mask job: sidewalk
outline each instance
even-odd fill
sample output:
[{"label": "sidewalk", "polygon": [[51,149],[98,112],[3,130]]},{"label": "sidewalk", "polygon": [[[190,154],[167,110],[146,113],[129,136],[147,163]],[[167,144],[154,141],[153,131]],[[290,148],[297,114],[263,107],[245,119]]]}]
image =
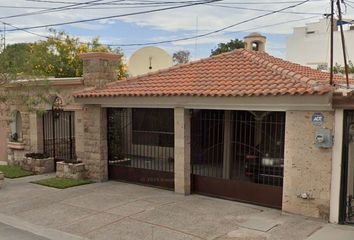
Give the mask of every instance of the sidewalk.
[{"label": "sidewalk", "polygon": [[114,240],[210,240],[234,240],[238,239],[257,240],[325,240],[329,239],[344,240],[354,240],[354,227],[334,225],[303,217],[283,214],[277,210],[246,204],[197,195],[183,196],[170,191],[118,182],[97,183],[64,190],[60,190],[28,183],[35,179],[45,178],[49,176],[33,176],[14,180],[6,179],[6,186],[0,190],[0,222],[7,225],[29,232],[47,239],[58,240],[66,239],[75,240],[90,239],[101,240],[105,239]]}]

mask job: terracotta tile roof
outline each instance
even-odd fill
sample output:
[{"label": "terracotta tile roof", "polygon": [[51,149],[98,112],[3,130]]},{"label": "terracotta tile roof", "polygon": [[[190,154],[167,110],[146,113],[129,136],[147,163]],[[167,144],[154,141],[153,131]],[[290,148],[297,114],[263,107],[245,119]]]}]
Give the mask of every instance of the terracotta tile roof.
[{"label": "terracotta tile roof", "polygon": [[[99,89],[92,88],[84,90],[75,94],[75,97],[104,97],[127,96],[249,96],[272,95],[283,95],[324,94],[331,91],[329,84],[329,74],[273,57],[265,53],[250,51],[240,49],[213,57],[182,65],[172,67],[161,71],[110,83],[106,87]],[[335,76],[335,81],[340,82],[344,81],[343,77]]]}]

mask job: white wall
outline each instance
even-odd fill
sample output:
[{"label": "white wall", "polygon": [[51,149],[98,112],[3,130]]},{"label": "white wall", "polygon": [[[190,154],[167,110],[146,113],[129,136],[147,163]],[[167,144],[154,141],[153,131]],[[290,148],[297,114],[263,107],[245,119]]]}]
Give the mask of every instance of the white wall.
[{"label": "white wall", "polygon": [[[321,19],[318,23],[308,23],[305,27],[295,28],[293,34],[288,38],[287,47],[286,60],[315,68],[320,64],[327,64],[327,70],[330,65],[330,19]],[[334,31],[334,63],[338,63],[343,66],[343,58],[340,31]],[[346,29],[345,34],[346,46],[347,44],[348,59],[354,61],[354,30]]]}]

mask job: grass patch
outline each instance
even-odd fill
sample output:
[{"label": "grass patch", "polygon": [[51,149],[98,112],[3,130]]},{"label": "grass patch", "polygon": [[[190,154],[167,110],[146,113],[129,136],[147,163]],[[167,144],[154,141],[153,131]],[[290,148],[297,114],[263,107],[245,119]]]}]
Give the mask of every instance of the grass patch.
[{"label": "grass patch", "polygon": [[11,178],[11,179],[23,177],[29,176],[34,174],[33,173],[29,171],[24,170],[21,168],[17,166],[1,165],[0,166],[0,171],[3,173],[6,178]]},{"label": "grass patch", "polygon": [[50,187],[61,189],[64,189],[77,186],[93,183],[93,181],[87,180],[81,180],[71,179],[59,178],[53,177],[55,178],[44,179],[30,182],[32,183]]}]

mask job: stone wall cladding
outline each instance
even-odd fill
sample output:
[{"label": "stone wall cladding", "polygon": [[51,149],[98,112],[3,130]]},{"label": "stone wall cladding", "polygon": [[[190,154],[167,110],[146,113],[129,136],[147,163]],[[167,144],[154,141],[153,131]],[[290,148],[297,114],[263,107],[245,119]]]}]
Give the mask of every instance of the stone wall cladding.
[{"label": "stone wall cladding", "polygon": [[106,110],[99,106],[91,105],[86,107],[82,114],[77,114],[75,122],[80,122],[84,126],[76,129],[77,152],[78,160],[84,163],[86,167],[87,171],[87,178],[98,181],[104,181],[108,179],[107,141]]},{"label": "stone wall cladding", "polygon": [[54,163],[54,158],[37,159],[28,157],[24,157],[20,165],[24,170],[27,170],[32,172],[36,174],[41,174],[54,172],[55,166],[54,168],[55,161]]},{"label": "stone wall cladding", "polygon": [[84,163],[73,163],[57,162],[56,165],[56,177],[61,178],[75,179],[79,179],[81,180],[86,178],[86,174],[87,172]]},{"label": "stone wall cladding", "polygon": [[[332,155],[332,148],[324,149],[316,147],[314,143],[316,129],[321,128],[327,128],[333,130],[334,126],[334,112],[322,112],[325,118],[325,123],[321,126],[314,126],[311,122],[311,118],[314,112],[296,111],[287,111],[286,116],[285,151],[284,174],[283,201],[282,211],[313,217],[325,219],[327,220],[329,216],[330,196],[331,173]],[[310,193],[310,199],[301,199],[298,195],[302,193]]]}]

